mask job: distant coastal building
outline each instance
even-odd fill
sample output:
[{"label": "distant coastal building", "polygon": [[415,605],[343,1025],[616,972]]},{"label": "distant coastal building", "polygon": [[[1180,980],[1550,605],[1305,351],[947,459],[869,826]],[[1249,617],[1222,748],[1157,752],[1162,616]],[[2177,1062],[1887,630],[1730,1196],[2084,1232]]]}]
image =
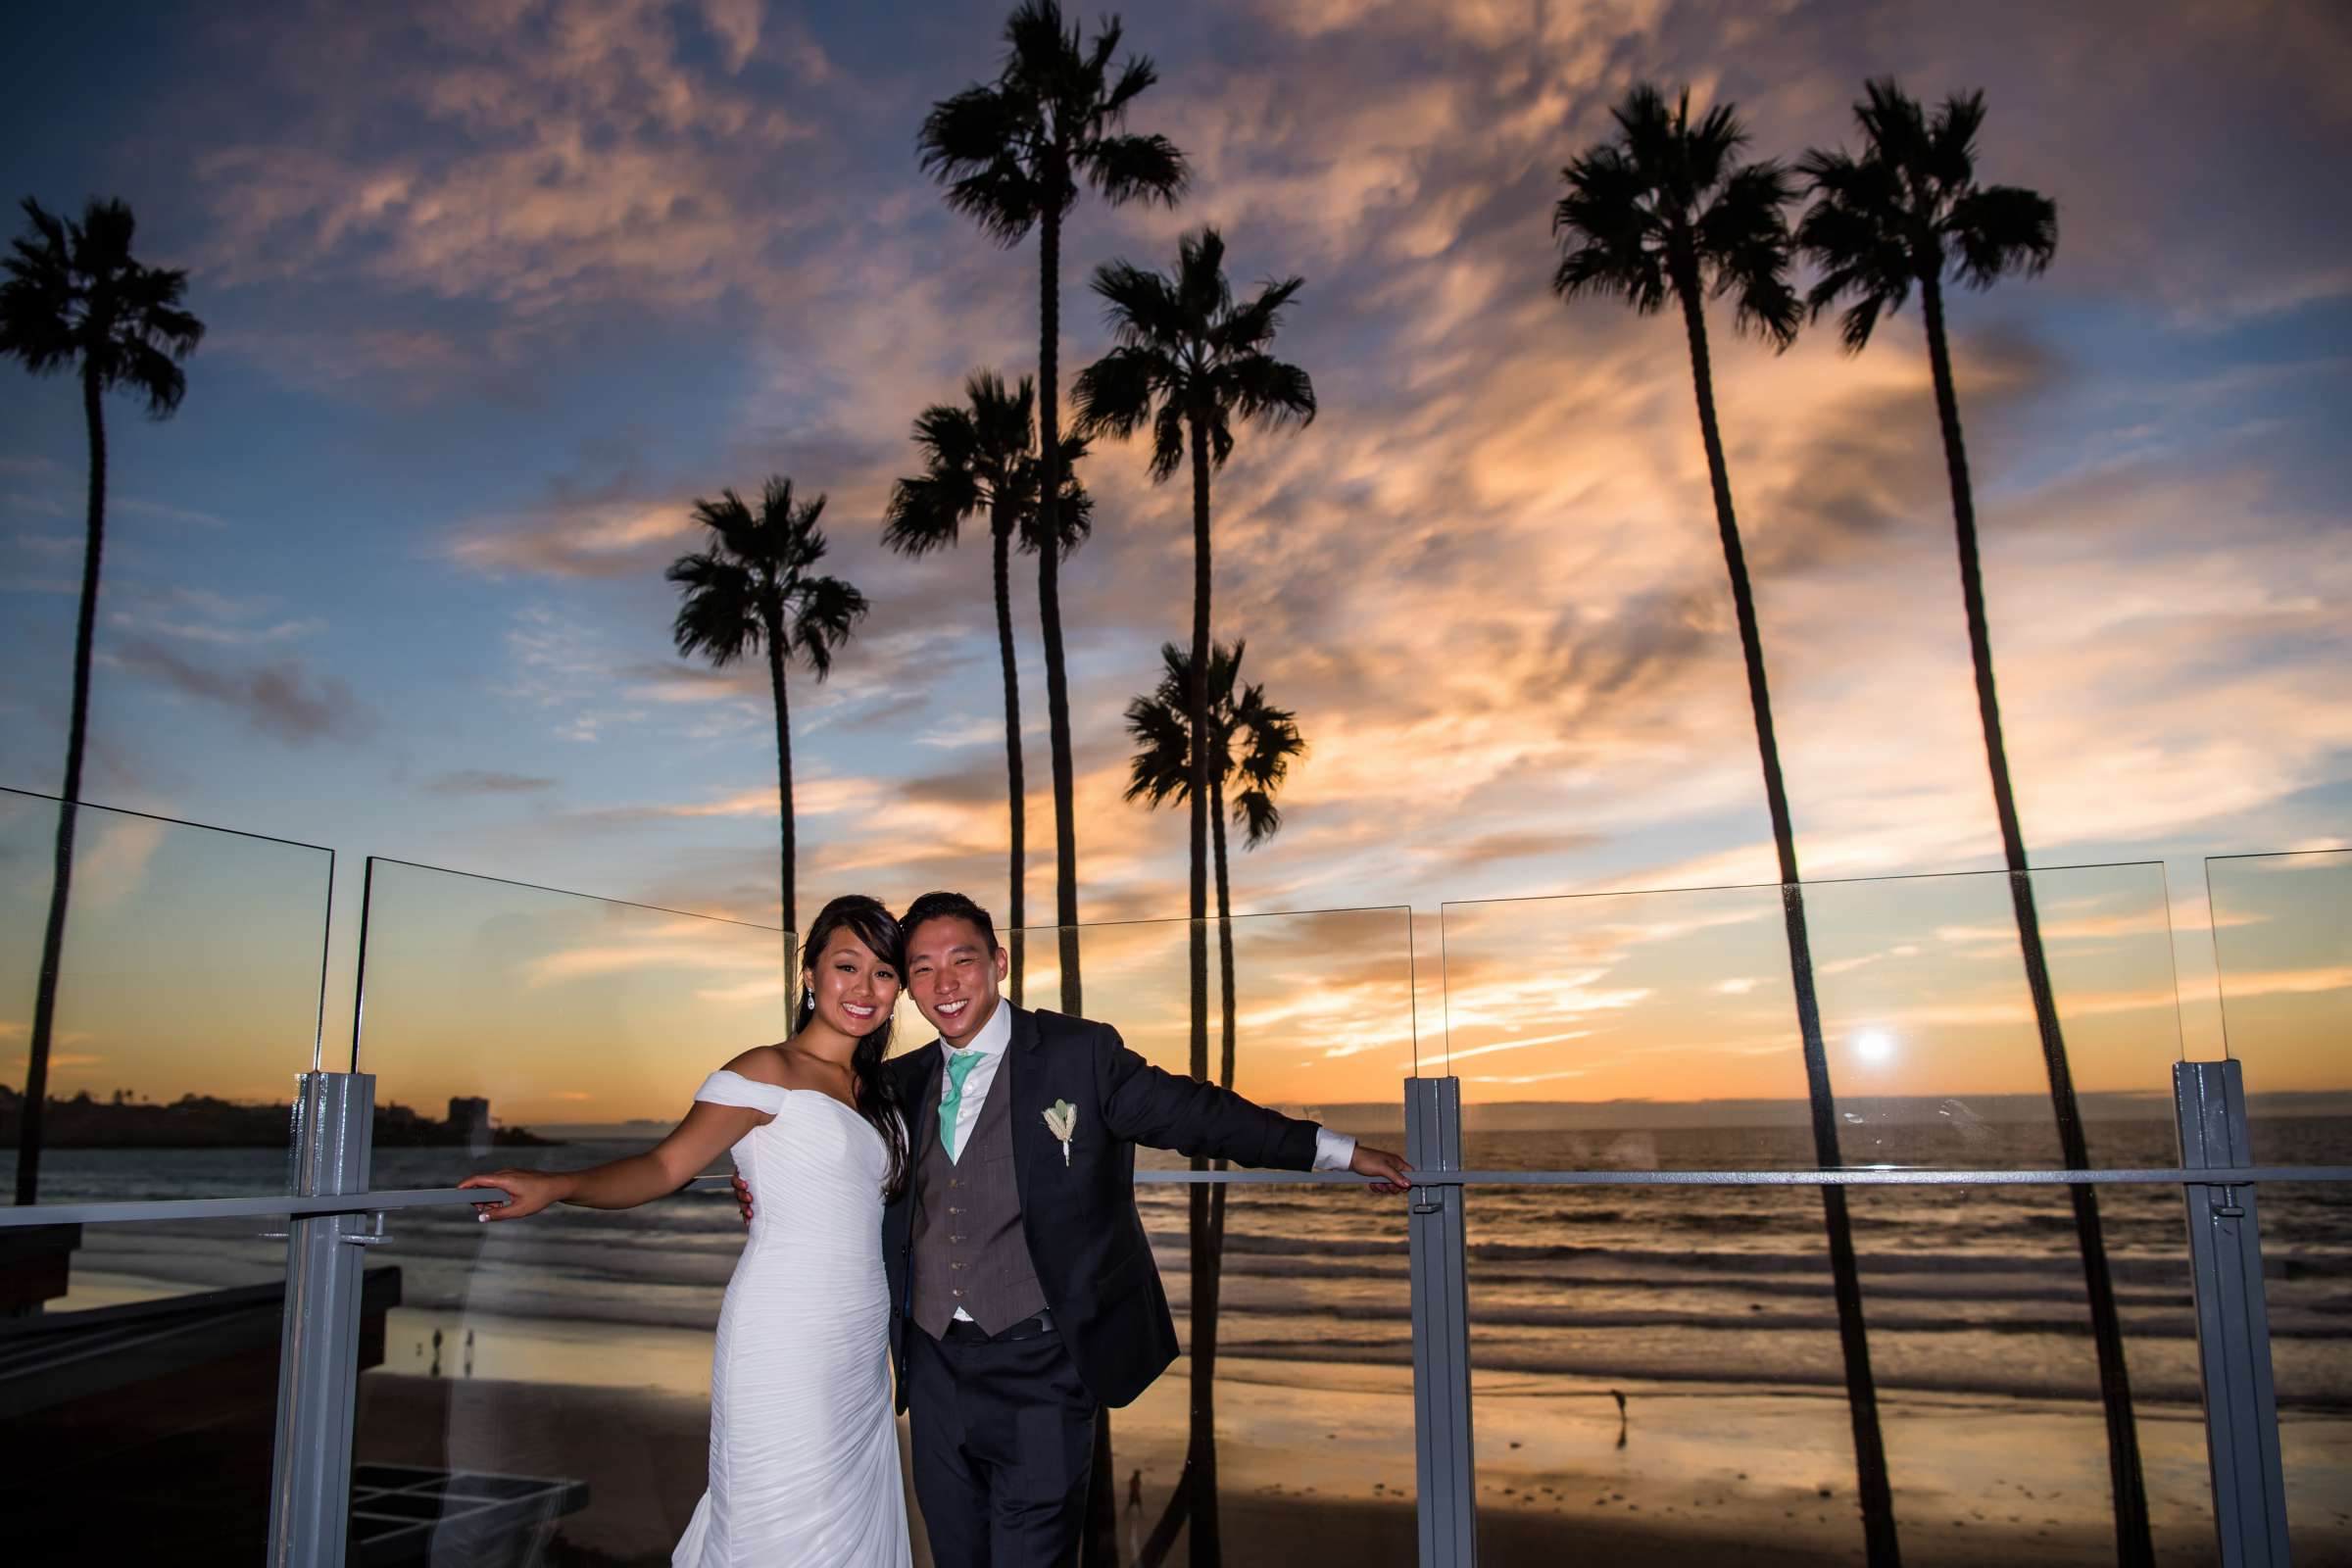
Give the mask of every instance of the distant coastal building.
[{"label": "distant coastal building", "polygon": [[446,1125],[454,1141],[462,1142],[477,1152],[490,1148],[492,1137],[488,1099],[480,1097],[452,1097],[448,1102]]}]

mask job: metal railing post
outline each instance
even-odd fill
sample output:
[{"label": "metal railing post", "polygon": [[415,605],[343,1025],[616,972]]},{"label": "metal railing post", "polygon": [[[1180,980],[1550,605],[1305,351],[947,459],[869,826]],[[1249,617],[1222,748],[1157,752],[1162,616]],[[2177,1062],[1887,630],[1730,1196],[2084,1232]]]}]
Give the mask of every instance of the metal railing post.
[{"label": "metal railing post", "polygon": [[[1408,1229],[1417,1445],[1417,1510],[1421,1568],[1474,1568],[1477,1543],[1463,1194],[1459,1185],[1415,1187],[1411,1192]],[[1407,1161],[1419,1172],[1459,1171],[1462,1167],[1459,1079],[1414,1077],[1405,1082]]]},{"label": "metal railing post", "polygon": [[[2183,1186],[2216,1526],[2223,1568],[2285,1568],[2290,1560],[2255,1186],[2191,1183]],[[2234,1059],[2176,1062],[2176,1101],[2182,1168],[2236,1169],[2253,1164],[2240,1063]]]},{"label": "metal railing post", "polygon": [[[346,1553],[361,1313],[364,1215],[298,1217],[289,1223],[285,1297],[273,1454],[269,1561],[272,1568],[342,1568]],[[363,1193],[368,1188],[372,1125],[372,1074],[315,1072],[301,1075],[293,1115],[289,1190],[300,1197]]]}]

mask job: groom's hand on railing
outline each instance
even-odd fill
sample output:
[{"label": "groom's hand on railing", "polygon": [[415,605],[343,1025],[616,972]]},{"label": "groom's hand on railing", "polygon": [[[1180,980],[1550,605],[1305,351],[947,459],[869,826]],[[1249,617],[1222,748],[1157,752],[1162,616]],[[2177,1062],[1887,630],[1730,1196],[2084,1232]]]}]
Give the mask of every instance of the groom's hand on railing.
[{"label": "groom's hand on railing", "polygon": [[1349,1167],[1353,1173],[1372,1179],[1371,1191],[1377,1194],[1392,1195],[1406,1192],[1412,1184],[1409,1177],[1412,1167],[1396,1154],[1358,1143]]},{"label": "groom's hand on railing", "polygon": [[744,1223],[748,1229],[753,1215],[753,1201],[751,1190],[743,1178],[738,1175],[732,1178],[732,1184],[737,1197]]}]

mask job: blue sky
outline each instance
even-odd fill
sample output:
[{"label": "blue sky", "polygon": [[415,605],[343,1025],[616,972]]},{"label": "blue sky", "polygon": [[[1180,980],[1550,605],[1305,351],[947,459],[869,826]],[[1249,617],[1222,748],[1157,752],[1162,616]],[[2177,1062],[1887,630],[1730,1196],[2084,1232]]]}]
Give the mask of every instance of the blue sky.
[{"label": "blue sky", "polygon": [[[2062,248],[2050,273],[1953,305],[1999,666],[2026,832],[2039,861],[2167,858],[2184,908],[2202,853],[2344,845],[2352,807],[2352,710],[2345,705],[2352,275],[2339,150],[2352,124],[2352,41],[2338,8],[1599,4],[1430,6],[1325,0],[1134,13],[1127,37],[1162,68],[1134,117],[1193,157],[1196,192],[1176,214],[1083,210],[1066,243],[1064,374],[1105,344],[1085,275],[1114,255],[1164,267],[1183,228],[1221,223],[1237,279],[1306,277],[1280,346],[1315,376],[1323,413],[1303,433],[1249,436],[1217,484],[1218,623],[1310,738],[1282,839],[1236,863],[1236,905],[1263,909],[1769,879],[1773,858],[1678,329],[1546,293],[1556,174],[1637,78],[1738,102],[1763,154],[1844,140],[1863,76],[1988,92],[1982,170],[2058,200]],[[147,260],[184,267],[209,334],[172,422],[112,406],[113,491],[87,798],[333,846],[754,918],[775,910],[770,726],[761,677],[714,677],[671,653],[663,564],[692,545],[691,500],[778,471],[828,495],[834,563],[877,607],[827,686],[795,686],[805,905],[852,887],[899,901],[941,881],[1002,899],[1002,733],[984,555],[893,561],[876,537],[912,416],[977,367],[1033,368],[1035,250],[999,251],[942,206],[911,152],[924,107],[992,69],[1002,7],[511,4],[48,10],[11,27],[0,190],[70,208],[98,193],[133,204]],[[1997,865],[1917,315],[1851,361],[1823,333],[1777,358],[1716,321],[1718,388],[1809,876]],[[1100,532],[1067,570],[1086,917],[1181,914],[1183,819],[1124,807],[1121,709],[1187,626],[1188,499],[1115,445],[1093,460]],[[73,388],[9,371],[0,391],[0,784],[54,791],[61,767],[85,453]],[[1022,586],[1032,845],[1051,850],[1042,672]],[[1051,862],[1037,855],[1031,907],[1049,906]]]}]

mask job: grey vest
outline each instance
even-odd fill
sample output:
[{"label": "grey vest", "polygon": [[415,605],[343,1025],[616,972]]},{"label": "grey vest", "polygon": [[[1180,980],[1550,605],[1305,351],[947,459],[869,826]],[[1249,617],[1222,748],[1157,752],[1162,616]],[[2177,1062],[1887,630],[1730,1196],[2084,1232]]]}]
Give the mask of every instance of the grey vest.
[{"label": "grey vest", "polygon": [[1002,1063],[957,1159],[951,1159],[937,1135],[925,1141],[915,1162],[916,1206],[911,1239],[910,1314],[915,1325],[936,1338],[943,1337],[959,1306],[988,1334],[997,1334],[1043,1310],[1047,1305],[1028,1253],[1015,1179],[1006,1066]]}]

